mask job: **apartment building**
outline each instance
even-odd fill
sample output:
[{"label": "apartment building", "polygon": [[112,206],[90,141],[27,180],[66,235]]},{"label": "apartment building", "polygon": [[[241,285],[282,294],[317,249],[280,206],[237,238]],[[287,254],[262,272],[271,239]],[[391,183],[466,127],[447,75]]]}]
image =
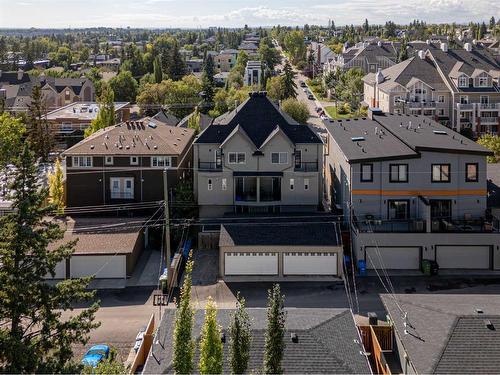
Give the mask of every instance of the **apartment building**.
[{"label": "apartment building", "polygon": [[465,43],[462,48],[449,49],[447,43],[442,42],[427,49],[419,51],[417,56],[376,73],[370,73],[364,77],[365,102],[371,106],[380,107],[383,111],[427,115],[457,131],[470,130],[476,137],[486,133],[498,134],[500,122],[500,62],[488,49],[474,43]]},{"label": "apartment building", "polygon": [[229,72],[235,65],[237,60],[238,50],[230,49],[221,51],[218,55],[214,57],[215,70],[219,73],[225,72]]},{"label": "apartment building", "polygon": [[486,157],[492,152],[423,115],[400,115],[371,111],[368,118],[325,122],[328,134],[328,152],[325,164],[325,196],[333,211],[343,214],[344,222],[351,227],[354,256],[359,260],[365,260],[368,269],[393,269],[418,270],[423,259],[436,260],[442,269],[500,269],[500,246],[499,223],[487,209],[487,196]]},{"label": "apartment building", "polygon": [[193,145],[194,161],[194,189],[199,208],[199,217],[216,217],[228,213],[316,211],[320,202],[322,184],[321,179],[323,152],[323,143],[308,126],[297,123],[282,111],[267,97],[265,92],[251,92],[247,100],[234,110],[219,117],[199,135]]},{"label": "apartment building", "polygon": [[263,71],[262,62],[258,61],[249,60],[246,65],[244,75],[244,85],[260,87],[261,85]]},{"label": "apartment building", "polygon": [[[75,102],[50,112],[46,116],[55,137],[55,149],[60,151],[68,148],[83,140],[85,130],[97,116],[99,111],[99,105],[95,102]],[[128,121],[130,116],[130,108],[128,102],[114,102],[115,116],[115,122],[119,123],[123,121]]]},{"label": "apartment building", "polygon": [[167,169],[168,186],[171,190],[179,181],[191,180],[192,151],[191,147],[195,133],[193,129],[170,126],[150,118],[145,118],[138,121],[127,121],[98,131],[62,153],[66,161],[66,198],[68,207],[93,206],[111,204],[159,201],[164,199],[163,182],[163,171]]}]

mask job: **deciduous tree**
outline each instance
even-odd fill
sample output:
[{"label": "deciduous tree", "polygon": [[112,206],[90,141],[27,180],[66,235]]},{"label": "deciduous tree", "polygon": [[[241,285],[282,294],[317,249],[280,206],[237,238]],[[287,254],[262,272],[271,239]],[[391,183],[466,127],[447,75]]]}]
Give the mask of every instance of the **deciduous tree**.
[{"label": "deciduous tree", "polygon": [[478,143],[492,151],[495,154],[492,156],[488,156],[486,160],[490,163],[498,163],[500,160],[500,136],[497,135],[485,134],[478,139]]},{"label": "deciduous tree", "polygon": [[113,91],[114,95],[114,100],[124,102],[135,102],[137,94],[138,83],[133,77],[131,71],[121,71],[118,75],[114,77],[109,81],[109,85]]},{"label": "deciduous tree", "polygon": [[299,123],[304,124],[306,123],[310,115],[307,105],[305,103],[301,102],[294,98],[288,98],[282,102],[281,106],[282,110]]},{"label": "deciduous tree", "polygon": [[5,167],[8,164],[13,163],[18,156],[19,156],[23,138],[26,132],[26,127],[19,118],[16,118],[7,113],[0,114],[0,169]]},{"label": "deciduous tree", "polygon": [[201,374],[222,374],[223,366],[223,347],[221,339],[221,329],[217,322],[217,308],[215,302],[209,296],[205,309],[205,320],[201,331],[200,354],[199,370]]},{"label": "deciduous tree", "polygon": [[245,306],[245,300],[238,292],[237,297],[237,309],[231,316],[231,320],[229,328],[230,361],[233,374],[243,374],[247,370],[250,353],[251,336],[250,319]]},{"label": "deciduous tree", "polygon": [[49,187],[49,202],[55,207],[57,214],[63,214],[65,206],[64,201],[64,179],[63,172],[59,158],[55,162],[54,171],[48,175]]},{"label": "deciduous tree", "polygon": [[285,346],[284,338],[286,314],[284,308],[284,297],[281,293],[279,284],[274,284],[272,290],[268,290],[267,324],[265,340],[264,365],[264,373],[269,374],[280,374],[284,372],[281,364],[283,357]]}]

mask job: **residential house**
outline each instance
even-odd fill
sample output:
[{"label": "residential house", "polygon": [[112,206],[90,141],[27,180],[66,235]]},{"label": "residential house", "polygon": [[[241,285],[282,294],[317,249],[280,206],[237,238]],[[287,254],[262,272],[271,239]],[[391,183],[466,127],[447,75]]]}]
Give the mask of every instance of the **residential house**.
[{"label": "residential house", "polygon": [[449,49],[447,43],[440,43],[439,48],[429,48],[418,52],[418,56],[376,73],[370,73],[364,77],[365,101],[370,105],[378,107],[385,111],[428,115],[458,131],[470,130],[475,137],[485,133],[498,134],[500,122],[500,62],[484,47],[470,43],[465,43],[463,48]]},{"label": "residential house", "polygon": [[246,65],[244,75],[244,85],[260,87],[261,85],[263,71],[262,62],[258,61],[249,60]]},{"label": "residential house", "polygon": [[97,61],[96,64],[99,67],[104,69],[108,71],[118,72],[121,64],[121,59],[119,58],[112,58],[102,61]]},{"label": "residential house", "polygon": [[20,70],[16,72],[4,72],[0,71],[0,89],[5,90],[5,103],[6,107],[15,112],[23,112],[27,110],[28,106],[31,102],[32,90],[35,85],[39,85],[48,110],[52,110],[64,106],[73,102],[86,101],[91,101],[95,100],[95,89],[91,80],[87,78],[56,78],[43,75],[35,77]]},{"label": "residential house", "polygon": [[191,59],[186,60],[186,64],[188,72],[191,73],[198,73],[202,71],[203,65],[204,64],[203,59],[195,58]]},{"label": "residential house", "polygon": [[213,76],[215,84],[219,86],[223,87],[227,81],[229,76],[229,72],[219,72],[221,73],[217,73]]},{"label": "residential house", "polygon": [[243,51],[249,55],[249,56],[253,56],[257,55],[258,48],[259,48],[257,44],[253,42],[250,42],[244,41],[239,45],[238,49],[239,51]]},{"label": "residential house", "polygon": [[500,269],[500,246],[499,221],[487,211],[486,157],[492,153],[471,140],[424,116],[410,115],[400,115],[371,111],[368,118],[325,121],[328,137],[327,142],[328,148],[325,166],[325,196],[332,210],[343,215],[344,223],[351,227],[352,248],[356,259],[365,261],[368,269],[390,269],[419,270],[423,259],[435,260],[442,269]]},{"label": "residential house", "polygon": [[282,111],[267,97],[265,92],[252,92],[247,100],[234,110],[215,119],[212,124],[202,131],[194,143],[194,155],[195,165],[194,186],[200,217],[219,216],[229,212],[243,213],[254,212],[265,212],[316,211],[320,202],[321,192],[321,174],[323,158],[323,145],[321,140],[308,126],[297,123]]},{"label": "residential house", "polygon": [[215,70],[219,73],[228,72],[235,66],[238,54],[238,50],[229,49],[221,51],[218,55],[214,57]]},{"label": "residential house", "polygon": [[496,352],[500,344],[500,297],[494,293],[478,294],[465,292],[454,294],[445,293],[433,294],[384,294],[380,296],[394,328],[394,352],[401,365],[402,374],[494,374],[500,366],[500,359]]},{"label": "residential house", "polygon": [[66,160],[66,198],[68,207],[92,206],[108,204],[160,201],[164,199],[163,172],[167,169],[168,188],[172,189],[181,181],[191,181],[192,155],[191,145],[194,139],[194,130],[170,126],[150,118],[145,118],[138,121],[127,121],[98,131],[62,153]]},{"label": "residential house", "polygon": [[[335,309],[320,308],[316,309],[298,308],[285,309],[286,313],[285,332],[284,338],[285,342],[282,361],[283,373],[290,374],[319,373],[328,374],[371,374],[370,366],[360,343],[361,339],[350,310],[341,308]],[[174,374],[172,345],[164,344],[172,341],[175,323],[175,309],[166,309],[156,332],[151,349],[143,369],[143,374]],[[266,310],[261,308],[248,308],[252,340],[250,345],[248,367],[248,373],[258,373],[262,372],[265,348],[265,334],[267,321]],[[217,309],[217,320],[222,328],[223,362],[223,373],[231,373],[229,333],[228,329],[234,309]],[[204,310],[199,309],[194,311],[193,324],[193,338],[197,343],[200,339],[204,320]],[[200,353],[198,345],[194,354],[194,363],[199,363]]]},{"label": "residential house", "polygon": [[[75,102],[50,112],[46,116],[47,120],[51,125],[51,129],[55,137],[55,150],[62,151],[74,145],[83,139],[84,130],[91,125],[92,120],[96,119],[99,111],[99,105],[95,102]],[[130,116],[130,107],[128,102],[114,102],[115,116],[115,122],[128,121]]]}]

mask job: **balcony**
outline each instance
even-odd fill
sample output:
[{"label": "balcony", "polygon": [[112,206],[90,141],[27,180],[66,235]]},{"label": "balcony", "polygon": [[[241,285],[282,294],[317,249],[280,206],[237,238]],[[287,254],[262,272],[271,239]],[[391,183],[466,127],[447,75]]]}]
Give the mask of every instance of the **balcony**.
[{"label": "balcony", "polygon": [[426,233],[426,225],[425,220],[418,220],[414,219],[406,220],[397,220],[377,219],[370,215],[366,215],[365,219],[353,218],[353,224],[359,232],[366,233]]},{"label": "balcony", "polygon": [[474,108],[474,104],[464,103],[457,103],[456,106],[457,110],[460,111],[473,111]]},{"label": "balcony", "polygon": [[482,217],[474,218],[471,217],[466,219],[455,219],[447,220],[441,219],[437,220],[431,219],[431,232],[436,233],[496,233],[500,231],[499,220],[495,217],[493,217],[488,220]]},{"label": "balcony", "polygon": [[479,110],[487,111],[488,110],[500,110],[500,103],[480,103],[479,105],[478,103]]},{"label": "balcony", "polygon": [[298,163],[296,164],[295,165],[294,171],[299,172],[318,172],[318,162],[316,161],[314,162],[301,162],[299,165]]},{"label": "balcony", "polygon": [[110,190],[110,195],[111,199],[115,199],[126,200],[134,199],[134,195],[133,192],[112,191],[111,191]]},{"label": "balcony", "polygon": [[483,125],[497,125],[499,120],[499,117],[480,117],[480,124]]},{"label": "balcony", "polygon": [[206,162],[198,161],[198,169],[201,171],[211,171],[213,172],[222,171],[222,166],[220,163],[214,162]]}]

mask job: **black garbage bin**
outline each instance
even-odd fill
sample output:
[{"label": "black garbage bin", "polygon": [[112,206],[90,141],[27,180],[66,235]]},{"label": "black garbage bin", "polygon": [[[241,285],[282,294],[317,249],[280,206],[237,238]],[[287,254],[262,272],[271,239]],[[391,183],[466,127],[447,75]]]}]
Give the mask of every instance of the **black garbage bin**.
[{"label": "black garbage bin", "polygon": [[437,275],[439,270],[439,266],[437,262],[432,260],[428,263],[430,263],[430,274],[433,275]]}]

